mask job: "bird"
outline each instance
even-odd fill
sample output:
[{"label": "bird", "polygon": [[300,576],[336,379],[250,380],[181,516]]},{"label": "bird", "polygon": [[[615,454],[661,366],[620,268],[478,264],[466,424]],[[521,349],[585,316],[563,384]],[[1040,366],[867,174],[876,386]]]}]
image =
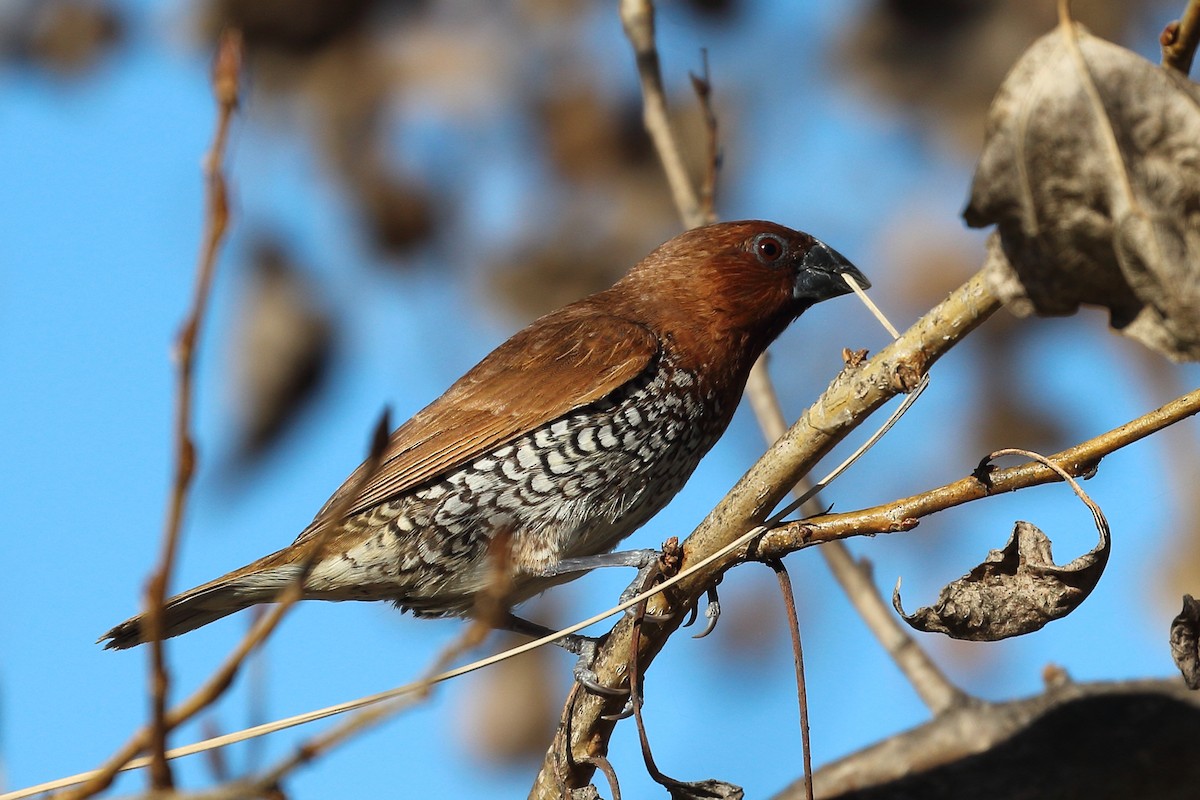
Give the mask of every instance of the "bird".
[{"label": "bird", "polygon": [[[851,292],[846,275],[866,289],[871,283],[845,257],[813,236],[772,222],[749,220],[695,227],[660,245],[611,287],[541,317],[500,345],[432,402],[391,433],[381,451],[354,471],[292,544],[225,575],[167,599],[161,615],[162,637],[178,636],[248,607],[274,601],[285,588],[302,578],[304,599],[386,601],[419,617],[471,616],[477,598],[496,580],[491,544],[505,536],[507,600],[511,607],[594,566],[621,562],[616,546],[655,515],[676,495],[731,421],[754,362],[794,319],[816,303]],[[127,649],[148,640],[144,614],[114,626],[99,639],[109,649]]]}]

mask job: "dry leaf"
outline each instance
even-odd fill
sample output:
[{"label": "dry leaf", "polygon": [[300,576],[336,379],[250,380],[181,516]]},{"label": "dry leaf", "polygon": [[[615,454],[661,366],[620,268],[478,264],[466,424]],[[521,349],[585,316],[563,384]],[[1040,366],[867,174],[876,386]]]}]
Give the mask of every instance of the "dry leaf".
[{"label": "dry leaf", "polygon": [[1189,594],[1183,596],[1183,610],[1173,619],[1170,631],[1170,646],[1173,658],[1182,675],[1188,688],[1193,690],[1200,689],[1200,603]]},{"label": "dry leaf", "polygon": [[710,800],[714,798],[718,800],[741,800],[744,796],[744,790],[736,785],[715,779],[707,779],[701,781],[691,782],[673,781],[663,784],[672,800]]},{"label": "dry leaf", "polygon": [[1019,313],[1070,314],[1083,302],[1108,308],[1115,329],[1174,359],[1200,359],[1200,135],[1200,90],[1183,76],[1158,67],[1131,52],[1069,24],[1041,38],[1025,54],[1006,79],[991,107],[987,139],[964,216],[971,226],[998,225],[989,243],[988,267],[995,290]]},{"label": "dry leaf", "polygon": [[898,580],[893,595],[893,605],[910,626],[921,631],[943,633],[953,638],[974,641],[994,641],[1036,631],[1049,622],[1069,614],[1088,596],[1098,581],[1108,560],[1110,540],[1106,526],[1101,527],[1100,541],[1092,551],[1061,567],[1054,565],[1050,539],[1032,523],[1018,521],[1004,549],[990,551],[985,561],[966,575],[943,588],[935,606],[921,608],[909,617],[902,609]]}]

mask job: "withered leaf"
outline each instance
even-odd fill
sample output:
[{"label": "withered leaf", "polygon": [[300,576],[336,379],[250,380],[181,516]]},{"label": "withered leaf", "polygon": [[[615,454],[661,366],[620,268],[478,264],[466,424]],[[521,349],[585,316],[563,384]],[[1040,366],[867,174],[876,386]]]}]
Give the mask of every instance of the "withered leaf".
[{"label": "withered leaf", "polygon": [[715,779],[706,779],[701,781],[692,782],[674,781],[662,784],[668,789],[669,796],[674,800],[737,800],[741,800],[744,796],[744,790],[736,785]]},{"label": "withered leaf", "polygon": [[1038,528],[1029,522],[1018,521],[1004,549],[990,551],[985,561],[966,575],[943,588],[935,606],[920,608],[910,616],[902,609],[899,580],[893,593],[893,606],[911,627],[922,631],[944,633],[952,638],[973,641],[995,641],[1036,631],[1051,621],[1070,614],[1090,593],[1104,571],[1110,551],[1110,538],[1106,527],[1101,527],[1099,544],[1088,553],[1061,567],[1054,564],[1050,539]]},{"label": "withered leaf", "polygon": [[1183,596],[1183,609],[1173,620],[1170,629],[1170,646],[1173,658],[1182,675],[1188,688],[1193,690],[1200,689],[1200,603],[1189,594]]},{"label": "withered leaf", "polygon": [[1200,360],[1200,89],[1177,72],[1163,69],[1074,25],[1060,27],[1032,45],[1006,78],[989,111],[988,133],[964,216],[971,226],[998,226],[989,243],[988,270],[994,290],[1019,314],[1071,314],[1084,302],[1108,308],[1114,328],[1173,359]]}]

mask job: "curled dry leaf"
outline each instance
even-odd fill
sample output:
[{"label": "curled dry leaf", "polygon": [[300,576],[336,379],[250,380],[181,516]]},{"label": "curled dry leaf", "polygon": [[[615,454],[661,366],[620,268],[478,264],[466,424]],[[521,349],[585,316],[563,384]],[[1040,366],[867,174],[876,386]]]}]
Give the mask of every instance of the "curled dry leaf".
[{"label": "curled dry leaf", "polygon": [[1200,689],[1200,603],[1189,594],[1183,596],[1183,610],[1173,619],[1170,631],[1170,646],[1173,658],[1182,675],[1188,688],[1193,690]]},{"label": "curled dry leaf", "polygon": [[989,111],[988,133],[964,216],[970,226],[998,226],[989,243],[988,268],[994,288],[1016,313],[1071,314],[1084,302],[1108,308],[1114,328],[1173,359],[1200,359],[1200,89],[1178,73],[1159,68],[1132,52],[1095,37],[1078,26],[1066,23],[1031,46],[1006,78]]},{"label": "curled dry leaf", "polygon": [[1031,523],[1018,521],[1004,549],[990,551],[985,561],[966,575],[943,588],[935,605],[919,609],[910,616],[902,608],[898,579],[893,595],[893,606],[911,627],[921,631],[944,633],[952,638],[973,641],[995,641],[1036,631],[1051,621],[1067,615],[1086,599],[1098,581],[1108,560],[1110,539],[1106,528],[1102,528],[1099,543],[1092,551],[1061,567],[1054,564],[1049,537]]}]

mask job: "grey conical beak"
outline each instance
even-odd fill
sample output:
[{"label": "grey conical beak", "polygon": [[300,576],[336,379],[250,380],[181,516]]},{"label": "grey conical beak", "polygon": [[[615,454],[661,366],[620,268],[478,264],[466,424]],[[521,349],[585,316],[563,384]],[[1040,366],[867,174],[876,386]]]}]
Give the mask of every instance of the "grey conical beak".
[{"label": "grey conical beak", "polygon": [[812,246],[800,261],[800,268],[793,287],[793,296],[797,300],[812,304],[848,293],[853,291],[842,276],[846,275],[853,278],[863,290],[870,287],[870,282],[844,255],[816,239]]}]

